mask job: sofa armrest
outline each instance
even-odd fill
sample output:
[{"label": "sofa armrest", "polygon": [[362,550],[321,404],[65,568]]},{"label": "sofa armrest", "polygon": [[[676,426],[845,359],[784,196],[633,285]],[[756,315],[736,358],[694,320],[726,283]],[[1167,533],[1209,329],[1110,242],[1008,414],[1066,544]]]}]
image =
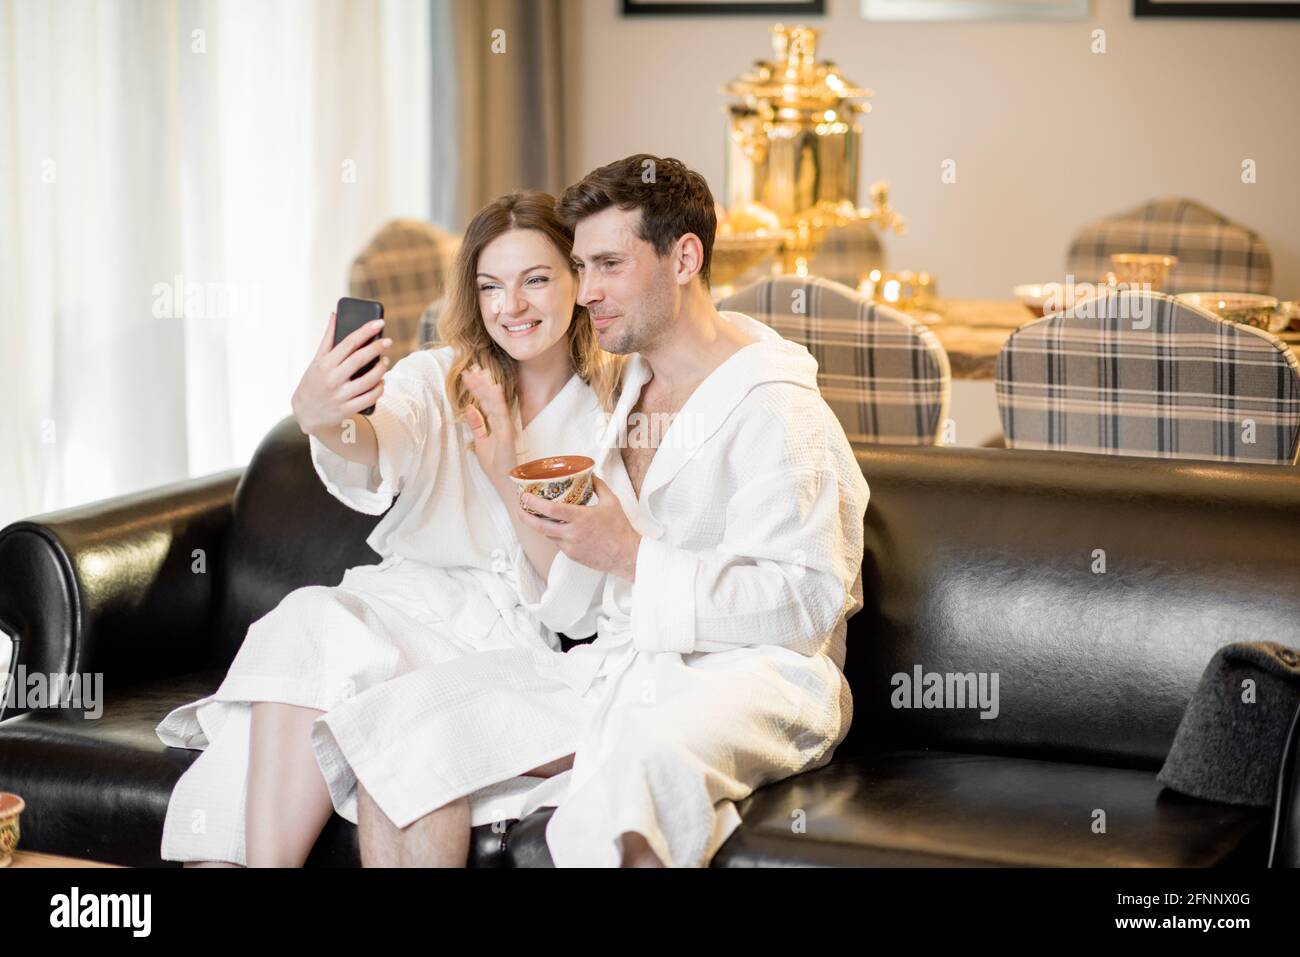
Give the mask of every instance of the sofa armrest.
[{"label": "sofa armrest", "polygon": [[1284,748],[1280,764],[1269,853],[1268,867],[1300,868],[1300,707],[1298,707],[1290,727],[1287,742]]},{"label": "sofa armrest", "polygon": [[222,550],[236,488],[244,469],[233,470],[30,518],[0,529],[0,628],[15,640],[9,672],[68,676],[101,672],[106,690],[202,668],[207,658]]}]

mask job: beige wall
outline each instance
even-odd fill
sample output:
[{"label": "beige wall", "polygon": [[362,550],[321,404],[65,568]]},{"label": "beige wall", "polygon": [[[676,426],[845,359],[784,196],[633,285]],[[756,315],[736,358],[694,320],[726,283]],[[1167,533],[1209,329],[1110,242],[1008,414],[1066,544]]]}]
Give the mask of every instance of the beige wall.
[{"label": "beige wall", "polygon": [[[872,113],[865,117],[863,185],[880,178],[891,182],[893,205],[908,218],[908,236],[885,239],[892,267],[930,270],[943,295],[1002,298],[1015,283],[1061,278],[1069,236],[1085,221],[1166,193],[1189,195],[1258,230],[1273,250],[1275,294],[1300,296],[1300,20],[1134,20],[1131,0],[1091,0],[1091,19],[1074,23],[888,24],[862,20],[856,0],[827,0],[828,14],[806,21],[823,29],[820,56],[838,61],[849,80],[875,90]],[[766,27],[777,18],[622,17],[618,0],[569,0],[584,13],[573,34],[572,93],[575,125],[566,164],[571,177],[636,150],[675,156],[703,172],[717,194],[723,187],[724,99],[716,89],[770,51]],[[957,183],[940,183],[940,163],[948,157],[957,160]],[[1105,55],[1090,53],[1091,32],[1099,26],[1107,31]],[[1258,183],[1240,183],[1242,159],[1257,160]]]}]

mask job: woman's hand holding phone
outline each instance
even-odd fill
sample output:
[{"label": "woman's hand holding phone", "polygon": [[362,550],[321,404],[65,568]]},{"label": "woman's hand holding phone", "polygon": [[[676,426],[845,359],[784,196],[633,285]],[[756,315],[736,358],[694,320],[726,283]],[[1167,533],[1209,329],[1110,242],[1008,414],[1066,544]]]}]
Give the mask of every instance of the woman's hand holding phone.
[{"label": "woman's hand holding phone", "polygon": [[[382,329],[383,319],[365,324],[334,346],[336,314],[331,313],[327,328],[316,353],[293,394],[292,407],[295,419],[303,433],[316,436],[329,444],[326,435],[337,432],[341,423],[373,405],[383,393],[383,378],[391,361],[381,354],[392,345],[392,338],[386,338],[365,344]],[[355,372],[377,358],[374,368],[355,379],[350,378]]]}]

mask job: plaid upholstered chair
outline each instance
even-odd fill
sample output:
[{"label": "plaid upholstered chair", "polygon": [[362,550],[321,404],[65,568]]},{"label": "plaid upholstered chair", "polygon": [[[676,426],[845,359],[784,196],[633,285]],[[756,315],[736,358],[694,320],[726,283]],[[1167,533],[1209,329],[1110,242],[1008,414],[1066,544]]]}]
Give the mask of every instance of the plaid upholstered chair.
[{"label": "plaid upholstered chair", "polygon": [[385,333],[393,338],[394,344],[387,354],[394,362],[419,347],[419,320],[427,306],[444,294],[459,238],[430,223],[412,219],[400,219],[389,222],[376,234],[352,263],[349,287],[351,296],[382,301],[385,308]]},{"label": "plaid upholstered chair", "polygon": [[819,362],[818,379],[822,395],[840,421],[853,444],[939,445],[949,405],[951,377],[947,355],[932,332],[922,323],[897,310],[871,302],[849,287],[818,277],[784,276],[765,278],[716,303],[718,309],[744,313],[773,327],[784,337],[804,345]]},{"label": "plaid upholstered chair", "polygon": [[1008,448],[1047,449],[1152,457],[1294,464],[1300,439],[1300,363],[1279,338],[1261,330],[1225,321],[1209,312],[1158,293],[1122,291],[1076,304],[1071,310],[1026,323],[1013,333],[996,358],[995,391]]},{"label": "plaid upholstered chair", "polygon": [[419,318],[417,340],[417,348],[423,348],[441,345],[437,329],[437,323],[447,302],[445,294],[433,302],[424,310]]},{"label": "plaid upholstered chair", "polygon": [[1115,253],[1151,253],[1177,256],[1179,261],[1171,271],[1163,292],[1224,291],[1269,294],[1272,280],[1271,258],[1268,247],[1257,234],[1191,199],[1172,197],[1159,199],[1123,213],[1090,222],[1074,237],[1067,254],[1067,270],[1077,281],[1104,282],[1112,267],[1110,256]]},{"label": "plaid upholstered chair", "polygon": [[869,222],[855,222],[826,230],[821,242],[809,260],[808,271],[811,275],[842,283],[853,288],[873,269],[885,269],[886,261],[884,252],[875,227]]}]

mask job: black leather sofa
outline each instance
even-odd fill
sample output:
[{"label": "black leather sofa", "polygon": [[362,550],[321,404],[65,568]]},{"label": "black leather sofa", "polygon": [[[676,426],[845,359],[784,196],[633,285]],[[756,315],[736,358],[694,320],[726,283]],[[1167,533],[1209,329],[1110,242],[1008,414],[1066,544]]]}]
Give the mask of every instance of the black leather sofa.
[{"label": "black leather sofa", "polygon": [[[1295,866],[1300,863],[1299,729],[1293,724],[1273,809],[1254,809],[1201,802],[1161,789],[1155,777],[1201,672],[1217,647],[1232,641],[1270,639],[1300,648],[1300,477],[1294,469],[998,450],[876,447],[859,453],[871,490],[864,565],[865,608],[850,621],[847,668],[856,701],[852,731],[825,768],[760,788],[740,805],[744,823],[715,857],[714,866],[835,865]],[[168,709],[215,689],[250,623],[300,585],[337,583],[346,567],[378,560],[363,541],[376,519],[350,511],[326,494],[310,465],[305,438],[288,418],[268,434],[248,468],[16,522],[0,532],[0,626],[18,638],[16,659],[30,672],[103,672],[107,699],[101,719],[86,721],[66,709],[12,712],[0,723],[0,787],[25,797],[22,847],[133,865],[156,865],[169,790],[196,752],[163,748],[153,730]],[[895,708],[895,676],[919,667],[925,672],[998,674],[998,717],[985,720],[976,709]],[[471,858],[475,866],[548,866],[545,808],[521,821],[474,829]],[[355,828],[335,815],[313,852],[308,865],[358,864]]]}]

